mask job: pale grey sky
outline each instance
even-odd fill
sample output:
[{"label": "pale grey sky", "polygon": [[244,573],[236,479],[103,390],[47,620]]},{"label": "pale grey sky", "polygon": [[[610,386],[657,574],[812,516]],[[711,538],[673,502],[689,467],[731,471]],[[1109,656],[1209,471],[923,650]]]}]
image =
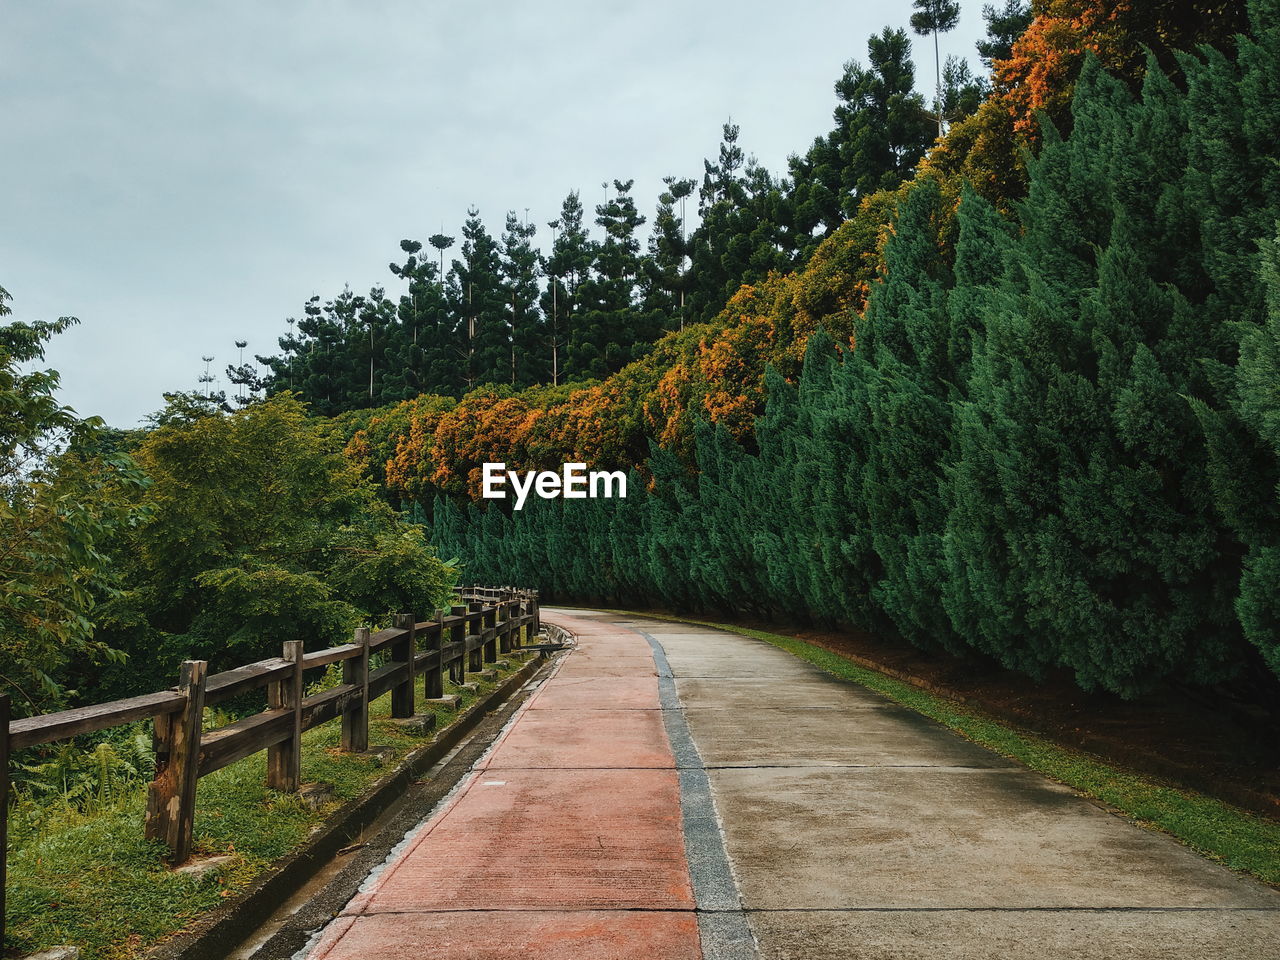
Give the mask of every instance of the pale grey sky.
[{"label": "pale grey sky", "polygon": [[[269,353],[307,297],[400,283],[386,270],[404,236],[424,240],[441,227],[456,237],[468,205],[476,205],[495,236],[509,208],[538,222],[540,244],[567,191],[579,189],[588,212],[603,199],[602,181],[634,178],[636,202],[650,222],[663,175],[701,176],[703,157],[714,156],[727,117],[741,126],[740,145],[775,173],[831,124],[835,83],[847,59],[865,60],[867,36],[887,25],[908,26],[908,0],[780,3],[759,0],[649,1],[641,5],[565,0],[535,5],[498,0],[477,4],[336,0],[187,4],[158,0],[5,2],[0,42],[0,285],[10,291],[17,320],[78,316],[83,324],[54,341],[45,363],[62,372],[62,401],[122,427],[161,407],[163,390],[195,388],[207,354],[218,372],[235,359],[234,339],[249,339],[248,353]],[[973,44],[983,33],[980,0],[966,0],[960,25],[943,43],[979,67]],[[913,38],[919,88],[932,90],[934,76],[931,41]]]}]

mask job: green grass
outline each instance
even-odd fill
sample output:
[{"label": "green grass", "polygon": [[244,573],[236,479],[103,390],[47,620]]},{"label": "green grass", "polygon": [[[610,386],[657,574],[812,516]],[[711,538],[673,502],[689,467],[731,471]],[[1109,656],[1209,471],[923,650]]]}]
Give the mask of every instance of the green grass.
[{"label": "green grass", "polygon": [[996,719],[971,706],[952,701],[854,663],[833,652],[793,637],[726,624],[632,611],[626,613],[718,628],[767,642],[842,679],[867,687],[914,711],[936,721],[968,739],[1100,801],[1137,823],[1168,833],[1210,859],[1271,884],[1280,884],[1280,823],[1195,792],[1160,783]]},{"label": "green grass", "polygon": [[[6,946],[23,954],[66,943],[80,947],[83,960],[112,960],[135,956],[160,939],[179,931],[247,886],[270,865],[302,844],[341,804],[360,795],[428,739],[407,734],[390,720],[390,695],[373,702],[370,713],[370,744],[395,748],[395,755],[383,761],[371,755],[345,754],[339,751],[340,721],[332,721],[303,734],[302,780],[333,784],[334,800],[314,810],[293,796],[265,789],[266,755],[263,751],[200,780],[194,834],[197,856],[232,854],[231,862],[200,879],[175,873],[163,867],[164,846],[143,840],[144,783],[135,784],[112,802],[88,814],[63,805],[19,812],[9,851]],[[495,682],[481,683],[475,693],[463,692],[459,713],[524,665],[521,655],[501,655],[512,664]],[[458,714],[437,707],[437,732],[450,724]]]}]

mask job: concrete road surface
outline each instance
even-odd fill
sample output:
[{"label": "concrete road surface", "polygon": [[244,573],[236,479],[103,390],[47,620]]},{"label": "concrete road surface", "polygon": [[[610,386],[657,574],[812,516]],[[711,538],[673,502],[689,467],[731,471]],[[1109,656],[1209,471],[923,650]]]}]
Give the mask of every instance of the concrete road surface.
[{"label": "concrete road surface", "polygon": [[1264,960],[1280,959],[1280,892],[1234,875],[1168,838],[1125,822],[1079,796],[857,686],[845,683],[761,641],[694,626],[587,611],[544,610],[543,618],[577,634],[577,646],[526,705],[448,805],[433,815],[325,931],[309,955],[316,960],[367,958],[656,960],[694,958],[1018,960],[1022,958]]}]

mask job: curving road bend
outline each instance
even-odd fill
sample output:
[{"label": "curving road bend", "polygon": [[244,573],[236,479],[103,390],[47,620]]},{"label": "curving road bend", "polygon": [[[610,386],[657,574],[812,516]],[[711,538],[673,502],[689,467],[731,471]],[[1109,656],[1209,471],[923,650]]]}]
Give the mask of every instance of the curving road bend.
[{"label": "curving road bend", "polygon": [[313,960],[428,958],[639,960],[769,960],[1030,958],[1266,960],[1280,942],[1280,893],[1208,862],[1168,837],[1131,825],[1073,793],[861,688],[844,683],[763,642],[708,628],[593,611],[544,610],[543,617],[576,635],[577,645],[526,703],[466,782],[324,931],[308,955]]}]

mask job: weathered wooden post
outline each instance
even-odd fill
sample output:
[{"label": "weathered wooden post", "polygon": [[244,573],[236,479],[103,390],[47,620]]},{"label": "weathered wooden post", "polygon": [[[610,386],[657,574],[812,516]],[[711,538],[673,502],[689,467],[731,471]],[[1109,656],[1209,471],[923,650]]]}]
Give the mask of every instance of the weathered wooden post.
[{"label": "weathered wooden post", "polygon": [[10,777],[9,769],[10,761],[10,746],[9,729],[11,710],[10,697],[6,694],[0,694],[0,952],[3,952],[5,944],[5,919],[7,872],[7,823]]},{"label": "weathered wooden post", "polygon": [[412,614],[402,613],[396,615],[394,623],[396,627],[407,631],[405,636],[391,645],[391,658],[394,663],[404,665],[406,675],[392,688],[391,713],[393,718],[406,718],[413,717],[415,713],[415,658],[417,650],[416,633],[416,621]]},{"label": "weathered wooden post", "polygon": [[[467,624],[465,619],[455,623],[451,629],[451,643],[463,644],[464,648],[457,658],[451,663],[450,668],[451,679],[453,683],[460,684],[464,682],[467,659],[465,648],[465,641],[467,633]],[[460,618],[465,618],[468,611],[467,605],[453,605],[451,609],[451,615]]]},{"label": "weathered wooden post", "polygon": [[368,748],[369,643],[371,632],[366,626],[355,630],[354,642],[360,649],[359,653],[343,662],[343,682],[356,688],[343,710],[341,748],[350,752],[366,752]]},{"label": "weathered wooden post", "polygon": [[281,792],[297,792],[300,784],[303,682],[303,659],[304,645],[302,641],[285,641],[281,658],[293,662],[293,671],[268,685],[267,698],[269,709],[283,709],[292,711],[290,734],[286,739],[267,747],[267,787]]},{"label": "weathered wooden post", "polygon": [[[482,611],[482,603],[478,601],[470,601],[468,605],[468,630],[470,631],[473,621],[477,628],[475,632],[479,634],[483,631],[485,618],[483,614],[479,616],[472,616]],[[483,669],[482,654],[482,644],[469,651],[467,669],[473,672],[478,672]]]},{"label": "weathered wooden post", "polygon": [[[444,696],[443,679],[443,671],[444,665],[441,660],[435,668],[427,671],[424,676],[424,696],[428,699],[439,699]],[[429,632],[426,646],[429,651],[441,651],[444,639],[444,629],[443,625],[444,613],[443,609],[436,609],[433,614],[437,625],[434,631]]]},{"label": "weathered wooden post", "polygon": [[490,633],[489,639],[483,644],[483,662],[487,664],[495,662],[497,658],[498,640],[496,635],[498,616],[501,605],[499,601],[495,599],[489,602],[493,603],[485,613],[482,621],[484,630]]},{"label": "weathered wooden post", "polygon": [[[515,651],[519,651],[523,645],[525,636],[526,626],[522,621],[515,628],[511,636],[511,648]],[[515,593],[512,604],[513,616],[520,620],[525,612],[525,605],[521,594]]]},{"label": "weathered wooden post", "polygon": [[207,667],[207,661],[187,661],[182,664],[177,691],[186,699],[184,705],[169,716],[164,730],[167,748],[162,758],[157,756],[157,776],[149,786],[145,831],[146,838],[163,840],[169,850],[169,862],[175,867],[189,859],[191,849]]},{"label": "weathered wooden post", "polygon": [[512,632],[516,627],[509,623],[513,616],[514,604],[513,596],[509,591],[503,594],[499,607],[499,616],[501,624],[498,647],[498,654],[509,654],[512,649]]}]

